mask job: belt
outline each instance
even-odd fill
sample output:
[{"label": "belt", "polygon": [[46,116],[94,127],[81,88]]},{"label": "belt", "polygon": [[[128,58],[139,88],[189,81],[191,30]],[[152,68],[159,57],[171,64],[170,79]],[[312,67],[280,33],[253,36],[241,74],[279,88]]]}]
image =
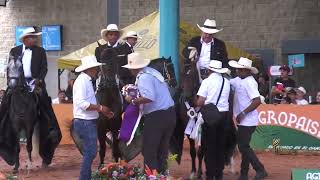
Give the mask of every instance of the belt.
[{"label": "belt", "polygon": [[165,111],[169,111],[174,110],[174,106],[172,106],[166,109],[158,110],[157,110],[150,113],[143,115],[146,117],[154,113]]},{"label": "belt", "polygon": [[85,119],[75,118],[72,120],[79,121],[84,121],[91,122],[89,121],[94,122],[98,119]]}]

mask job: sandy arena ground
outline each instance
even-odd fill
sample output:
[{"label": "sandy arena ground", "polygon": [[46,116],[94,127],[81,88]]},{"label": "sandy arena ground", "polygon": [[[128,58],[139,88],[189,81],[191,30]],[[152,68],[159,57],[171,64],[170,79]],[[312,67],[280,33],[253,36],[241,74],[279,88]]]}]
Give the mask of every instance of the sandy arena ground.
[{"label": "sandy arena ground", "polygon": [[[53,162],[47,169],[38,168],[41,166],[41,160],[38,156],[34,158],[33,167],[28,175],[25,166],[26,168],[26,160],[27,156],[25,146],[22,147],[20,155],[21,159],[20,171],[18,175],[18,179],[25,180],[75,180],[78,178],[80,166],[81,158],[80,154],[74,145],[63,145],[58,148],[54,157]],[[258,155],[260,159],[264,164],[269,174],[268,180],[289,180],[291,175],[291,168],[320,168],[320,162],[319,164],[320,154],[309,154],[287,155],[276,155],[270,152],[260,152]],[[185,146],[181,166],[173,162],[170,168],[170,171],[173,176],[186,178],[189,176],[191,168],[191,159],[189,153],[188,142]],[[13,167],[9,166],[0,158],[0,172],[7,174],[12,171]],[[224,172],[224,180],[234,180],[238,177],[238,173],[233,175],[227,167]],[[236,169],[239,173],[240,156],[239,154],[236,158]],[[133,162],[137,162],[142,163],[143,158],[140,154]],[[98,165],[98,155],[94,162],[93,168],[96,169]],[[250,170],[250,177],[251,179],[255,176],[254,170]],[[108,150],[106,159],[111,159],[110,150]]]}]

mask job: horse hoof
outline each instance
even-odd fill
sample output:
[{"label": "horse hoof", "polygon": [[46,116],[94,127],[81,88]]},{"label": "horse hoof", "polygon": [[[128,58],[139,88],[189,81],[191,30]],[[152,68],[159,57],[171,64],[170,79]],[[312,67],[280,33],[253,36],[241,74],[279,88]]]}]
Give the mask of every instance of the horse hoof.
[{"label": "horse hoof", "polygon": [[47,169],[49,165],[48,164],[43,162],[42,164],[42,168],[46,169],[46,167]]},{"label": "horse hoof", "polygon": [[202,179],[202,171],[198,171],[197,175],[197,179]]},{"label": "horse hoof", "polygon": [[196,173],[194,172],[192,172],[189,177],[190,180],[193,180],[197,179]]},{"label": "horse hoof", "polygon": [[98,170],[103,169],[101,168],[105,167],[105,164],[104,163],[100,163],[98,167]]},{"label": "horse hoof", "polygon": [[13,169],[12,173],[14,174],[18,174],[18,169]]}]

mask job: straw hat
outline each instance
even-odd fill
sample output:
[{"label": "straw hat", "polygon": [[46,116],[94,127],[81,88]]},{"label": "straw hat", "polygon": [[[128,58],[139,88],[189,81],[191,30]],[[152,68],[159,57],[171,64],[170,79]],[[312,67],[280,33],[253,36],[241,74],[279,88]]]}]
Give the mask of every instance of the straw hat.
[{"label": "straw hat", "polygon": [[206,19],[203,26],[200,26],[198,23],[197,25],[199,29],[203,32],[210,34],[213,34],[223,30],[223,29],[218,30],[216,27],[216,21],[214,20]]},{"label": "straw hat", "polygon": [[24,29],[22,33],[19,38],[19,39],[22,43],[23,38],[27,36],[37,36],[42,34],[42,32],[36,32],[34,28],[33,27],[29,27],[29,28]]},{"label": "straw hat", "polygon": [[306,92],[306,91],[304,87],[301,86],[297,88],[296,91],[299,91],[302,92],[305,96]]},{"label": "straw hat", "polygon": [[143,68],[149,65],[150,61],[150,59],[144,59],[140,54],[135,52],[136,53],[132,53],[128,55],[128,64],[123,66],[122,67],[130,69],[138,69]]},{"label": "straw hat", "polygon": [[227,68],[222,68],[222,62],[217,60],[211,60],[208,67],[209,70],[219,73],[227,73],[229,69]]},{"label": "straw hat", "polygon": [[139,39],[143,39],[139,36],[138,36],[137,32],[133,31],[128,31],[130,32],[127,32],[125,36],[122,38],[125,39],[130,38],[128,37]]},{"label": "straw hat", "polygon": [[75,72],[81,72],[88,69],[99,66],[104,65],[104,63],[101,63],[97,62],[97,61],[96,57],[92,55],[88,56],[81,58],[81,65],[75,69]]},{"label": "straw hat", "polygon": [[103,40],[107,41],[106,36],[107,33],[110,32],[119,32],[121,36],[122,30],[119,30],[117,25],[115,24],[109,24],[106,29],[102,29],[101,31],[101,35],[102,39],[105,39]]},{"label": "straw hat", "polygon": [[256,74],[259,72],[257,68],[253,67],[252,66],[252,60],[251,60],[247,58],[240,57],[239,61],[229,61],[229,65],[232,67],[239,69],[247,69],[251,70],[251,73]]}]

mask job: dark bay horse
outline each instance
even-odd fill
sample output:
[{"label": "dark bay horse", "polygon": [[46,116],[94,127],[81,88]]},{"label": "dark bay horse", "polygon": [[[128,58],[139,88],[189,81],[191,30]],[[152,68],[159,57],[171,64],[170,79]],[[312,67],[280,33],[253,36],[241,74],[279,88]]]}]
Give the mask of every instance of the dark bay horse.
[{"label": "dark bay horse", "polygon": [[[186,127],[189,120],[189,116],[187,114],[188,110],[189,110],[187,106],[185,105],[186,101],[191,107],[194,107],[193,101],[198,89],[200,87],[198,71],[196,67],[196,61],[192,61],[188,64],[184,64],[181,79],[181,92],[179,102],[179,116],[184,123],[184,127]],[[187,135],[190,146],[190,151],[191,161],[192,165],[190,178],[201,178],[202,174],[202,162],[204,154],[203,150],[200,145],[197,151],[196,147],[195,140],[194,140],[188,136]],[[197,172],[196,159],[198,156],[198,170]]]},{"label": "dark bay horse", "polygon": [[[2,116],[1,123],[0,131],[6,132],[2,139],[6,139],[4,143],[0,143],[2,147],[6,146],[7,150],[12,151],[12,162],[5,154],[1,154],[4,159],[6,160],[9,165],[15,165],[14,172],[18,172],[19,165],[19,158],[20,146],[19,142],[20,138],[20,132],[24,130],[27,140],[27,144],[26,146],[29,160],[28,165],[28,169],[30,168],[32,160],[31,156],[32,148],[32,137],[35,125],[38,119],[38,99],[35,93],[31,92],[29,88],[26,83],[23,73],[22,64],[22,56],[16,58],[10,55],[8,65],[7,71],[8,79],[8,88],[6,92],[6,99],[8,107],[4,107],[1,111],[5,117]],[[7,126],[11,123],[11,127]],[[11,142],[11,145],[6,144]],[[7,109],[7,113],[5,112]],[[1,151],[2,153],[5,151]]]},{"label": "dark bay horse", "polygon": [[[97,100],[98,103],[109,107],[114,114],[114,118],[110,119],[100,114],[97,124],[98,138],[100,147],[99,152],[100,162],[100,166],[103,166],[104,162],[105,155],[106,149],[106,142],[108,139],[110,144],[111,143],[113,159],[117,162],[121,159],[121,153],[119,147],[119,141],[118,137],[122,119],[121,115],[123,111],[123,100],[120,91],[118,76],[118,72],[119,68],[117,64],[116,59],[117,54],[115,50],[111,48],[107,48],[102,50],[101,57],[101,62],[107,64],[101,67],[100,80],[96,94]],[[107,132],[111,132],[112,136],[111,141],[106,135]]]}]

